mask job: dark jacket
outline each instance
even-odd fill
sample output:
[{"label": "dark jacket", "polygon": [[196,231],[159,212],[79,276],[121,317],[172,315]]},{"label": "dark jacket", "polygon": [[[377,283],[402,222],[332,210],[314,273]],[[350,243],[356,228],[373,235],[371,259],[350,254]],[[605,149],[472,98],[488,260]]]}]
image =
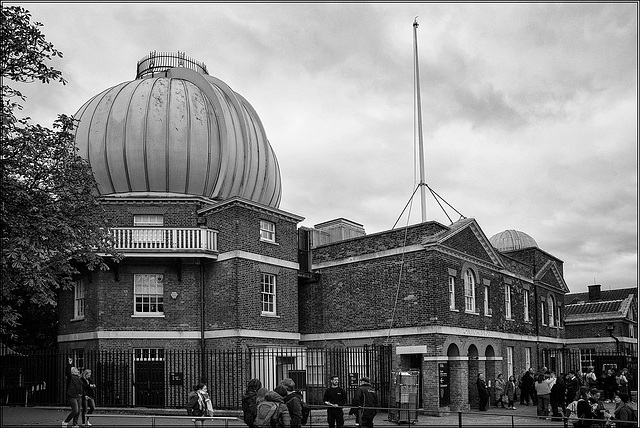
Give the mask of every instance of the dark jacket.
[{"label": "dark jacket", "polygon": [[[354,393],[352,405],[353,407],[352,412],[357,411],[356,407],[378,407],[377,399],[375,402],[373,397],[377,397],[376,393],[372,386],[368,383],[364,383],[358,387]],[[368,408],[363,410],[362,415],[366,418],[372,418],[377,413],[377,409]]]},{"label": "dark jacket", "polygon": [[479,395],[479,396],[487,398],[489,397],[489,392],[487,388],[485,380],[479,379],[477,381],[477,387]]},{"label": "dark jacket", "polygon": [[566,393],[567,401],[570,402],[574,401],[578,398],[578,394],[580,387],[580,383],[577,377],[574,376],[573,379],[567,379],[566,382]]},{"label": "dark jacket", "polygon": [[245,423],[248,427],[252,427],[256,417],[256,412],[257,396],[256,391],[247,391],[242,397],[242,403],[243,419]]},{"label": "dark jacket", "polygon": [[622,405],[616,408],[614,412],[615,424],[616,428],[629,428],[637,426],[637,422],[634,417],[633,410],[628,403],[622,403]]},{"label": "dark jacket", "polygon": [[83,383],[80,377],[75,375],[71,374],[71,369],[72,365],[68,364],[66,368],[65,373],[67,383],[66,386],[66,395],[69,397],[75,397],[82,396],[84,390]]},{"label": "dark jacket", "polygon": [[328,402],[332,404],[340,406],[344,406],[346,402],[346,394],[343,388],[338,386],[339,387],[330,387],[326,389],[323,395],[323,402]]},{"label": "dark jacket", "polygon": [[550,396],[550,402],[557,404],[564,404],[565,399],[566,388],[564,383],[561,379],[557,379],[555,384],[552,386]]},{"label": "dark jacket", "polygon": [[93,380],[91,378],[87,379],[83,377],[82,376],[81,380],[83,384],[83,392],[85,396],[95,399],[94,384]]},{"label": "dark jacket", "polygon": [[291,428],[299,428],[303,425],[301,424],[302,418],[302,394],[298,391],[294,391],[283,397],[285,405],[286,403],[291,420]]}]

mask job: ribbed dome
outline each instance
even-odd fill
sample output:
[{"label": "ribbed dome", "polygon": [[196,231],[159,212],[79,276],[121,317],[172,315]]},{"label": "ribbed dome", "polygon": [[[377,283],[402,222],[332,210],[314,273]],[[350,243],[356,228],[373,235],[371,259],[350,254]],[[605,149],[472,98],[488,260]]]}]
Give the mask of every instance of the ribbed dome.
[{"label": "ribbed dome", "polygon": [[201,73],[182,67],[165,67],[165,69],[112,87],[93,97],[80,108],[75,117],[80,120],[76,133],[76,142],[80,155],[89,161],[102,195],[139,192],[188,194],[220,199],[236,196],[277,208],[281,198],[280,172],[276,157],[268,141],[259,117],[248,102],[219,79],[205,74],[206,68]]},{"label": "ribbed dome", "polygon": [[533,247],[538,247],[537,242],[529,235],[523,232],[515,230],[506,230],[496,234],[490,238],[490,244],[500,251],[507,251]]}]

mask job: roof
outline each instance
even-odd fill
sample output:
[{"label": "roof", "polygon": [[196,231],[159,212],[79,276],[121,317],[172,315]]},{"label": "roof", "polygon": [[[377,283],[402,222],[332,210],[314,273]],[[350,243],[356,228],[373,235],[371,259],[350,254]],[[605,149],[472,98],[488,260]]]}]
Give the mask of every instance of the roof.
[{"label": "roof", "polygon": [[565,295],[565,323],[589,321],[602,321],[618,319],[626,317],[637,295],[637,288],[601,291],[599,300],[588,301],[588,292],[571,294]]},{"label": "roof", "polygon": [[[624,288],[626,289],[602,290],[600,292],[600,299],[597,301],[616,300],[622,300],[626,298],[631,294],[637,297],[637,288]],[[579,293],[574,293],[566,294],[564,299],[565,305],[573,304],[580,302],[586,302],[589,300],[589,296],[588,292],[581,292]]]}]

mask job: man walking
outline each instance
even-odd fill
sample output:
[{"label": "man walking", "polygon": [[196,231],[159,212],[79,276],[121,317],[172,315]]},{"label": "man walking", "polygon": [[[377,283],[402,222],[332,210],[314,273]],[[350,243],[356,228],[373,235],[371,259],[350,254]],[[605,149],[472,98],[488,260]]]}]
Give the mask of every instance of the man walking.
[{"label": "man walking", "polygon": [[342,428],[344,425],[343,409],[341,408],[346,402],[346,394],[343,388],[339,386],[339,380],[338,376],[332,376],[330,382],[330,387],[326,389],[323,396],[323,400],[326,405],[330,406],[327,410],[327,421],[330,428]]},{"label": "man walking", "polygon": [[351,412],[356,414],[356,422],[359,423],[362,428],[373,428],[374,418],[377,412],[378,402],[377,394],[371,385],[369,377],[365,377],[360,378],[359,385],[354,394]]}]

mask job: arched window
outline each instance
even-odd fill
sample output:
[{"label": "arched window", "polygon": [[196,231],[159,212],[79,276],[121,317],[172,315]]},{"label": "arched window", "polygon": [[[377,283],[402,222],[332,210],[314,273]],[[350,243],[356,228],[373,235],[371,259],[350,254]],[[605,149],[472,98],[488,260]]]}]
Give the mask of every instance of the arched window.
[{"label": "arched window", "polygon": [[470,312],[475,312],[475,279],[473,271],[470,269],[466,269],[464,276],[464,282],[465,304],[465,311]]}]

